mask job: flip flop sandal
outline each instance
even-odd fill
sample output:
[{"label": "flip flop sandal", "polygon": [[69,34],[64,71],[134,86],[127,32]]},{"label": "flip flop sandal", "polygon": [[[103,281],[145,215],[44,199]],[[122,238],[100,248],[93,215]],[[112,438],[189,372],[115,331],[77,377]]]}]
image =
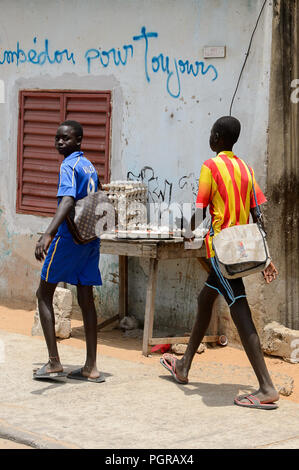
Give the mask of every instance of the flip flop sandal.
[{"label": "flip flop sandal", "polygon": [[46,367],[47,369],[48,364],[46,364],[39,369],[33,371],[33,378],[38,380],[39,379],[52,379],[60,377],[64,377],[67,375],[66,372],[60,371],[62,372],[46,372]]},{"label": "flip flop sandal", "polygon": [[92,378],[84,376],[82,372],[83,368],[81,368],[76,370],[75,370],[67,374],[67,378],[77,380],[92,382],[99,383],[105,382],[105,377],[102,375],[96,378]]},{"label": "flip flop sandal", "polygon": [[160,362],[163,366],[165,368],[171,373],[175,381],[180,384],[188,384],[188,379],[186,379],[180,378],[176,372],[175,367],[177,359],[173,356],[169,354],[164,354],[160,360]]},{"label": "flip flop sandal", "polygon": [[[243,396],[241,399],[235,398],[234,403],[238,406],[246,407],[248,408],[261,409],[268,410],[277,409],[278,405],[272,402],[273,403],[261,403],[261,402],[258,398],[253,395],[246,395],[248,396]],[[247,402],[243,402],[243,400],[248,400]]]}]

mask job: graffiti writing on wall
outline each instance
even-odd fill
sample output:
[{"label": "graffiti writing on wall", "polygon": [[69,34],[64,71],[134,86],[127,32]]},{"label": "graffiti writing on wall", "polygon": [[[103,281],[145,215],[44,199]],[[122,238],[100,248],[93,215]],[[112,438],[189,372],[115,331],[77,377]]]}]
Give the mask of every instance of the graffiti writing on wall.
[{"label": "graffiti writing on wall", "polygon": [[[49,40],[45,38],[43,45],[42,50],[37,50],[37,47],[32,48],[26,51],[21,47],[19,41],[17,43],[16,50],[5,50],[1,52],[0,61],[0,65],[9,64],[14,64],[19,65],[27,62],[32,64],[42,66],[46,64],[60,64],[65,61],[75,64],[74,52],[69,52],[68,49],[50,51],[50,47]],[[37,38],[34,36],[33,43],[37,46]]]},{"label": "graffiti writing on wall", "polygon": [[56,49],[52,47],[48,38],[47,38],[39,45],[36,37],[33,38],[33,47],[27,50],[17,41],[16,49],[1,49],[0,54],[0,65],[13,64],[17,66],[27,63],[39,66],[50,65],[58,65],[68,63],[75,66],[83,60],[88,74],[90,74],[100,69],[116,66],[126,67],[134,58],[135,47],[142,51],[144,75],[146,82],[149,84],[154,77],[158,76],[164,79],[167,92],[172,98],[179,98],[181,94],[181,79],[183,75],[189,76],[193,79],[206,76],[212,81],[216,80],[218,76],[217,68],[211,63],[207,65],[204,61],[192,60],[184,58],[171,57],[161,52],[157,55],[153,55],[150,53],[152,41],[159,37],[158,32],[148,31],[144,25],[139,34],[133,35],[131,44],[125,44],[120,47],[115,47],[104,49],[102,47],[94,48],[90,48],[83,52],[83,56],[76,56],[74,51],[70,51],[68,48]]},{"label": "graffiti writing on wall", "polygon": [[189,175],[181,177],[178,184],[180,189],[183,190],[189,190],[194,197],[196,198],[198,190],[198,179],[194,173],[190,173]]},{"label": "graffiti writing on wall", "polygon": [[193,203],[197,195],[198,185],[198,178],[194,173],[181,177],[178,181],[177,185],[171,182],[166,179],[162,180],[157,176],[156,176],[153,168],[149,166],[145,166],[136,174],[130,170],[127,174],[127,180],[136,180],[141,181],[147,185],[148,191],[148,202],[155,202],[153,203],[161,202],[171,204],[172,200],[173,190],[175,187],[181,194],[184,192],[186,196],[186,201]]},{"label": "graffiti writing on wall", "polygon": [[[146,81],[150,84],[151,78],[151,72],[154,74],[160,73],[166,75],[166,89],[169,95],[177,99],[181,94],[181,75],[187,74],[192,76],[193,78],[210,73],[212,81],[216,80],[218,76],[217,69],[210,63],[207,67],[203,61],[195,61],[193,64],[189,59],[185,60],[170,57],[161,53],[156,56],[150,56],[150,43],[153,38],[158,38],[158,32],[147,32],[146,28],[144,25],[141,29],[141,34],[133,36],[133,41],[143,43],[144,53],[144,72]],[[87,62],[88,73],[91,72],[92,66],[102,67],[108,67],[111,57],[113,63],[117,66],[122,65],[126,67],[129,55],[133,59],[134,47],[132,44],[122,46],[123,52],[123,58],[119,50],[117,51],[113,48],[107,51],[100,50],[100,48],[90,49],[85,52],[85,58]]]},{"label": "graffiti writing on wall", "polygon": [[[130,170],[127,174],[127,179],[141,181],[147,185],[148,191],[148,204],[149,202],[148,213],[149,219],[151,223],[165,225],[173,224],[177,228],[190,228],[189,224],[192,214],[195,210],[195,203],[198,187],[198,177],[193,173],[182,177],[176,182],[170,182],[166,179],[162,179],[155,175],[154,168],[145,165],[139,172],[135,173]],[[176,201],[172,201],[173,189],[176,193]],[[197,219],[198,224],[202,222],[202,218]]]},{"label": "graffiti writing on wall", "polygon": [[136,180],[141,181],[147,185],[148,189],[148,202],[166,202],[169,204],[171,203],[172,191],[173,184],[166,180],[161,184],[158,177],[156,176],[153,168],[148,166],[144,166],[141,170],[139,174],[135,174],[130,171],[127,174],[127,180]]}]

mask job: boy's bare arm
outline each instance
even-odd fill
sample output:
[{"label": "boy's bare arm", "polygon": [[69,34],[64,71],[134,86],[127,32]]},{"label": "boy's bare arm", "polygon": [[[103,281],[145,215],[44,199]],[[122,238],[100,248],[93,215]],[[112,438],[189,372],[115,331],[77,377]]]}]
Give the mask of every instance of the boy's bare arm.
[{"label": "boy's bare arm", "polygon": [[[268,284],[275,280],[278,274],[278,271],[272,261],[268,266],[263,272],[263,275],[266,282]],[[258,221],[257,210],[255,206],[254,208],[250,209],[250,210],[254,224]],[[262,217],[260,221],[262,227],[265,232],[266,234],[266,232],[263,219]]]},{"label": "boy's bare arm", "polygon": [[68,214],[73,206],[75,202],[73,197],[69,196],[64,196],[61,201],[51,222],[46,231],[37,242],[35,252],[35,256],[37,260],[42,261],[47,253],[50,244],[52,240],[57,232],[58,228],[65,219]]},{"label": "boy's bare arm", "polygon": [[[257,209],[258,208],[254,207],[250,209],[250,212],[254,223],[256,223],[258,220]],[[262,227],[265,232],[266,232],[264,224],[263,215],[260,219],[260,222]]]}]

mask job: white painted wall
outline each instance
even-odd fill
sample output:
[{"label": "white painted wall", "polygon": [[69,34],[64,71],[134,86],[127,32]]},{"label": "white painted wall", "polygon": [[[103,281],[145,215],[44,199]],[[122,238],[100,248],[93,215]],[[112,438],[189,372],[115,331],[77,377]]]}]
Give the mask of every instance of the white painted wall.
[{"label": "white painted wall", "polygon": [[[49,41],[50,58],[56,50],[67,49],[76,63],[63,59],[61,63],[37,65],[29,62],[0,64],[0,79],[5,83],[5,103],[0,104],[0,155],[1,167],[0,204],[3,211],[1,218],[3,238],[10,236],[10,241],[2,240],[0,267],[1,274],[0,295],[8,288],[17,295],[31,296],[38,280],[40,266],[33,260],[33,249],[36,233],[46,228],[50,219],[15,213],[18,98],[18,90],[26,88],[112,89],[112,105],[111,179],[125,179],[129,171],[138,176],[144,166],[152,167],[158,186],[152,198],[164,191],[166,179],[172,186],[172,201],[188,201],[195,198],[197,179],[203,161],[212,156],[208,143],[211,126],[217,118],[228,113],[231,100],[254,26],[263,2],[259,0],[94,0],[79,1],[2,0],[0,4],[0,62],[5,59],[5,50],[16,51],[18,45],[27,54],[32,47],[39,54],[45,48],[45,38]],[[242,131],[235,153],[253,165],[261,185],[265,185],[272,9],[268,1],[253,40],[251,50],[235,101],[232,114],[241,119]],[[126,65],[115,66],[111,55],[108,67],[103,67],[98,59],[90,61],[90,74],[85,54],[91,48],[102,52],[120,48],[124,60],[125,54],[124,45],[129,47]],[[21,292],[15,285],[12,290],[5,280],[5,272],[10,268],[12,278],[14,270],[22,262],[22,274],[26,267],[30,282],[23,282]],[[179,72],[180,88],[175,63],[180,71],[180,60],[191,62],[204,61],[204,69],[213,65],[205,75],[199,73],[197,77]],[[226,58],[203,59],[203,47],[208,45],[226,45]],[[153,71],[152,58],[160,55],[169,58],[169,72]],[[155,32],[158,36],[149,38],[147,56],[145,54],[145,40],[133,40],[134,36],[141,35],[142,26],[149,32]],[[110,258],[103,257],[103,273],[109,273]],[[191,266],[184,265],[180,269],[184,280]],[[194,309],[194,301],[190,301],[183,309]],[[139,284],[132,276],[133,291]],[[178,303],[177,311],[182,310],[182,298]],[[104,298],[108,287],[104,287],[101,292]],[[157,303],[162,303],[162,296],[158,295]],[[25,243],[28,249],[17,248]],[[147,81],[145,62],[146,56],[148,76]],[[104,52],[102,56],[104,63],[107,57]],[[90,51],[90,55],[97,55],[96,51]],[[169,270],[166,266],[163,277]],[[170,287],[177,279],[170,281]]]}]

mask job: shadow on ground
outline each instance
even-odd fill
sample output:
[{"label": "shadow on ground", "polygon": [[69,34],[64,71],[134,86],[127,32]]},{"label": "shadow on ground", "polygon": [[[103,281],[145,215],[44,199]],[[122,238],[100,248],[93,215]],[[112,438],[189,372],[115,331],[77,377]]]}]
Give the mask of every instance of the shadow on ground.
[{"label": "shadow on ground", "polygon": [[[199,382],[191,380],[187,385],[182,385],[175,383],[175,385],[183,391],[186,396],[191,396],[196,395],[200,396],[205,404],[210,407],[232,406],[235,397],[242,394],[246,393],[252,393],[255,389],[247,384],[243,384],[213,383]],[[159,376],[161,379],[174,382],[172,377]]]}]

